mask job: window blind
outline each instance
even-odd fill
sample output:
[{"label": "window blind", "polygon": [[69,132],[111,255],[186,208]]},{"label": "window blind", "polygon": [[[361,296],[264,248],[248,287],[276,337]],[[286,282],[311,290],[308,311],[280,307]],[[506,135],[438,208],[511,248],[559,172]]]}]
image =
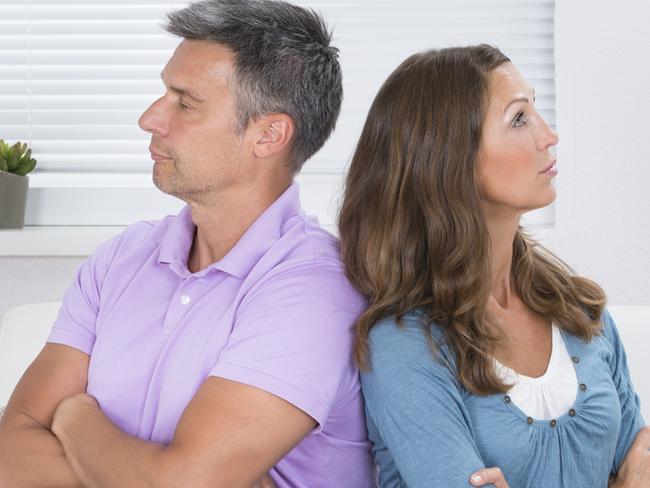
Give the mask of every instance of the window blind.
[{"label": "window blind", "polygon": [[[149,135],[140,130],[136,121],[144,109],[164,91],[159,74],[179,41],[160,28],[166,12],[182,7],[188,3],[168,0],[5,0],[0,5],[0,139],[28,141],[39,164],[32,176],[27,223],[34,225],[123,225],[142,218],[157,218],[181,206],[156,190],[150,182]],[[321,12],[334,32],[334,44],[339,48],[344,77],[344,104],[335,132],[324,148],[305,165],[300,181],[316,191],[303,191],[304,206],[321,217],[325,224],[333,223],[336,206],[331,197],[338,190],[371,101],[386,77],[404,58],[417,51],[443,46],[491,43],[506,53],[536,89],[537,107],[550,125],[555,124],[554,58],[553,53],[553,1],[500,0],[404,0],[400,1],[364,0],[314,0],[293,2]],[[543,223],[552,220],[552,212],[545,212],[537,220]]]}]

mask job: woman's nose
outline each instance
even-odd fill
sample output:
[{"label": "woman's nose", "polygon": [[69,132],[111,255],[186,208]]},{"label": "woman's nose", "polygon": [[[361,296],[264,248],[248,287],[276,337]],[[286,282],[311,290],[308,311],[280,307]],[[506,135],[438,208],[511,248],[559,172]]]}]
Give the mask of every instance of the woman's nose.
[{"label": "woman's nose", "polygon": [[540,132],[537,139],[537,149],[541,150],[557,145],[559,141],[559,136],[557,132],[552,128],[540,117],[540,123],[539,130]]}]

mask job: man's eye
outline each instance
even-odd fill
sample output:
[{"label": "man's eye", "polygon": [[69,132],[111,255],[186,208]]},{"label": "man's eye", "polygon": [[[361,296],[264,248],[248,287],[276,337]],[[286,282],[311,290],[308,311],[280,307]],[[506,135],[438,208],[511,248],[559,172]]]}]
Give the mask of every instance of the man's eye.
[{"label": "man's eye", "polygon": [[520,127],[526,124],[526,118],[524,112],[519,112],[515,118],[512,124],[513,127]]},{"label": "man's eye", "polygon": [[186,110],[191,108],[191,107],[187,105],[182,102],[179,102],[179,105],[182,110]]}]

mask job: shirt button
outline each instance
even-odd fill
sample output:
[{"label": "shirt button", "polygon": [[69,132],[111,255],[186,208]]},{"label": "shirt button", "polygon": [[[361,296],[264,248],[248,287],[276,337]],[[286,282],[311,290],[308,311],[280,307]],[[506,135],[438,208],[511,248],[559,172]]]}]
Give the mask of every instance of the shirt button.
[{"label": "shirt button", "polygon": [[528,417],[527,420],[527,424],[529,425],[533,424],[534,421],[532,417]]},{"label": "shirt button", "polygon": [[574,417],[576,415],[576,411],[574,409],[570,409],[568,413],[570,415],[568,416]]},{"label": "shirt button", "polygon": [[190,302],[190,297],[187,295],[182,295],[180,299],[181,304],[186,305]]},{"label": "shirt button", "polygon": [[572,359],[573,362],[577,364],[580,360],[579,357],[575,356],[573,356]]},{"label": "shirt button", "polygon": [[580,384],[579,387],[581,391],[586,391],[587,387],[586,384],[582,383],[584,384]]},{"label": "shirt button", "polygon": [[511,399],[507,394],[504,398],[505,403],[510,403],[511,401]]},{"label": "shirt button", "polygon": [[553,427],[555,427],[557,423],[555,419],[552,419],[550,422],[550,426]]}]

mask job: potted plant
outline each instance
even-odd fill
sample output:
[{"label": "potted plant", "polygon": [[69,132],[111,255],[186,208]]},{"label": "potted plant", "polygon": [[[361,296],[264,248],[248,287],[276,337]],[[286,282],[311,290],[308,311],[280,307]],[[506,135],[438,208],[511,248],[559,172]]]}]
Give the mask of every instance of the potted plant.
[{"label": "potted plant", "polygon": [[0,228],[23,228],[24,222],[28,184],[28,174],[33,170],[37,161],[31,157],[31,149],[27,149],[27,144],[18,142],[11,146],[4,141],[0,139]]}]

